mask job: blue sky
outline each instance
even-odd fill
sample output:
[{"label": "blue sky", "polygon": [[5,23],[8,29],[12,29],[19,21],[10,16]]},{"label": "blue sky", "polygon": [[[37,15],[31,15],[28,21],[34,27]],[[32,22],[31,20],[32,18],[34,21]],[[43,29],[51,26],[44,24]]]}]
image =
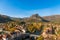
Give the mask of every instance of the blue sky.
[{"label": "blue sky", "polygon": [[36,14],[37,13],[41,16],[45,16],[54,15],[58,14],[56,15],[60,15],[60,0],[0,0],[0,14],[9,15],[7,16],[16,17],[27,17],[33,15],[31,14]]}]

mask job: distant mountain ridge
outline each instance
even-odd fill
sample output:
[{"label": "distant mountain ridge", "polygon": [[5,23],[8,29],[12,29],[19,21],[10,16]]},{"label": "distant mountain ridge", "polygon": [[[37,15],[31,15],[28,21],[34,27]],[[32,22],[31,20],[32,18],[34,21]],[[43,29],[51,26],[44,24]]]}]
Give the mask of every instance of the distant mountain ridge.
[{"label": "distant mountain ridge", "polygon": [[15,21],[19,21],[32,22],[43,22],[56,21],[60,21],[60,15],[58,15],[46,16],[42,17],[37,14],[33,14],[32,16],[25,18],[18,18],[10,17],[5,15],[1,15],[0,13],[0,24],[1,22],[5,23],[3,22]]},{"label": "distant mountain ridge", "polygon": [[0,23],[6,23],[4,22],[12,21],[9,16],[3,15],[0,14]]},{"label": "distant mountain ridge", "polygon": [[44,16],[43,18],[50,21],[55,21],[59,22],[60,20],[60,15],[53,15],[49,16]]}]

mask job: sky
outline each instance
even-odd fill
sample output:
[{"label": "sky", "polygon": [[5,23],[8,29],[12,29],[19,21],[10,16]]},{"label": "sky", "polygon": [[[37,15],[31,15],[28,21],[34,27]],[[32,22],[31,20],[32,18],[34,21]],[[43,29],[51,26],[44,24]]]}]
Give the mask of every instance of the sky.
[{"label": "sky", "polygon": [[0,14],[5,15],[7,15],[13,17],[28,17],[34,14],[40,14],[38,15],[43,16],[56,15],[60,15],[60,0],[0,0]]}]

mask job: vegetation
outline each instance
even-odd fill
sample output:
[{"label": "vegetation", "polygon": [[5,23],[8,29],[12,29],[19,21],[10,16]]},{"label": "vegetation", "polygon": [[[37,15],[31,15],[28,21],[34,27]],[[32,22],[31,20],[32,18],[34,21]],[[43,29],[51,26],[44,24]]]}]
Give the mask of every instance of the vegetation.
[{"label": "vegetation", "polygon": [[44,40],[44,38],[41,34],[41,36],[36,39],[38,40]]},{"label": "vegetation", "polygon": [[[22,26],[26,30],[26,33],[33,33],[33,34],[39,34],[41,36],[37,38],[37,40],[44,40],[44,38],[45,36],[42,35],[47,35],[46,39],[47,37],[52,35],[53,37],[51,38],[51,40],[53,39],[54,40],[55,37],[56,36],[56,39],[58,37],[59,34],[59,37],[60,37],[60,23],[56,21],[53,21],[53,20],[52,21],[46,20],[46,17],[40,17],[39,15],[36,14],[31,16],[31,17],[28,18],[22,18],[22,19],[19,18],[20,19],[12,18],[7,16],[2,16],[2,15],[0,15],[1,17],[0,18],[1,20],[0,20],[0,28],[3,28],[3,31],[9,31],[9,32],[14,32],[15,30],[17,30],[16,25],[17,27]],[[48,18],[52,19],[49,16]],[[3,32],[0,32],[1,35]],[[18,29],[19,31],[20,29]],[[54,16],[53,16],[54,17]],[[53,18],[52,18],[53,19]],[[55,19],[56,20],[56,19]],[[54,36],[53,35],[54,35]]]}]

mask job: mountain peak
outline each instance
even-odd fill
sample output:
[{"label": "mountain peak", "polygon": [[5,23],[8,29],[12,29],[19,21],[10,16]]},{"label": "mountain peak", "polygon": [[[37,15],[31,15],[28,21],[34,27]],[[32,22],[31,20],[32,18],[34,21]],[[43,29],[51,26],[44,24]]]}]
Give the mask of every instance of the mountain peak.
[{"label": "mountain peak", "polygon": [[48,22],[48,21],[44,19],[40,16],[38,15],[40,14],[32,14],[34,15],[30,16],[31,17],[27,19],[29,19],[30,22],[30,20],[36,22]]},{"label": "mountain peak", "polygon": [[33,14],[31,17],[39,18],[40,16],[37,14]]}]

